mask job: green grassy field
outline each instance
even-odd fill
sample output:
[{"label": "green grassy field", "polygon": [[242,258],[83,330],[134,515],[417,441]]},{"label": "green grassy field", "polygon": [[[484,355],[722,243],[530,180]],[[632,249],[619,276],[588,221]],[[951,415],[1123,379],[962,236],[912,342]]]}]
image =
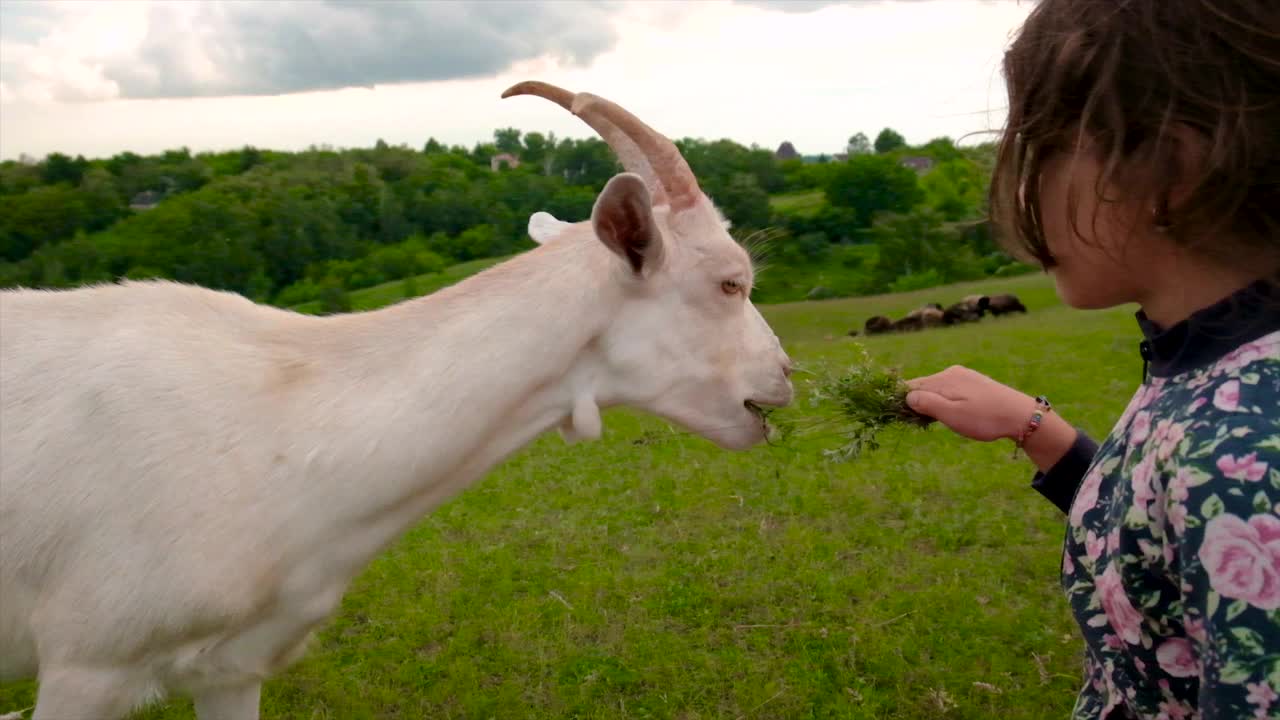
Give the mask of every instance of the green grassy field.
[{"label": "green grassy field", "polygon": [[[964,442],[939,427],[888,433],[881,450],[844,465],[821,459],[829,439],[809,437],[740,454],[725,452],[649,418],[617,410],[608,414],[602,441],[568,448],[555,434],[542,438],[407,533],[361,575],[302,663],[265,685],[263,719],[576,718],[992,718],[1034,720],[1067,717],[1077,687],[1082,647],[1057,583],[1065,518],[1029,488],[1030,465],[1010,459],[1011,445]],[[1018,292],[1032,313],[968,326],[861,340],[874,359],[914,376],[960,362],[1050,398],[1060,412],[1099,437],[1106,432],[1140,379],[1136,328],[1127,309],[1088,313],[1064,309],[1040,275],[900,295],[765,307],[764,312],[794,357],[804,365],[849,363],[858,347],[844,333],[874,313],[898,314],[929,301],[948,302],[974,290]],[[179,698],[139,714],[149,720],[193,718],[190,701]],[[0,686],[0,712],[32,704],[31,684]]]},{"label": "green grassy field", "polygon": [[814,216],[826,202],[825,194],[820,190],[774,195],[770,197],[770,205],[777,212],[805,217]]}]

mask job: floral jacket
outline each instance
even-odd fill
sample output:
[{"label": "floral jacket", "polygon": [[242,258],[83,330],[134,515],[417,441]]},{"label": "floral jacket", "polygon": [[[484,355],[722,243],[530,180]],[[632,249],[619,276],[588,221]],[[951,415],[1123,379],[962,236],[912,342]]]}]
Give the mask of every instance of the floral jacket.
[{"label": "floral jacket", "polygon": [[1072,450],[1054,468],[1034,478],[1032,485],[1069,515],[1062,567],[1063,586],[1087,645],[1086,677],[1073,712],[1073,720],[1208,720],[1280,718],[1280,324],[1276,293],[1259,283],[1164,331],[1137,314],[1145,337],[1140,349],[1151,370],[1101,447],[1081,431]]}]

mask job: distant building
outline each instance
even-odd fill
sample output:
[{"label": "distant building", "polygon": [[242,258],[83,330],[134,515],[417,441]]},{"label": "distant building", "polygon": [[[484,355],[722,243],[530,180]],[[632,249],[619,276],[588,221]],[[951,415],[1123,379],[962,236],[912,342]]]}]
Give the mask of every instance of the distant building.
[{"label": "distant building", "polygon": [[789,160],[799,158],[800,156],[793,145],[790,141],[783,141],[775,153],[775,157],[780,160]]},{"label": "distant building", "polygon": [[143,211],[152,209],[157,206],[163,197],[163,195],[156,191],[148,190],[136,194],[131,200],[129,205],[130,209],[137,211]]},{"label": "distant building", "polygon": [[513,169],[520,166],[519,158],[509,153],[500,153],[491,157],[490,164],[492,171],[496,172],[504,166]]},{"label": "distant building", "polygon": [[932,157],[922,156],[908,156],[900,159],[900,165],[911,168],[919,173],[925,172],[931,169],[934,163]]}]

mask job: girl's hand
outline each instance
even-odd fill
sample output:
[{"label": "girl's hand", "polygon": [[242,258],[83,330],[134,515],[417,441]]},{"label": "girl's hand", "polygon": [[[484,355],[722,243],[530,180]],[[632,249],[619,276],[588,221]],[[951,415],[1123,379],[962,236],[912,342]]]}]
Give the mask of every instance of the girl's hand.
[{"label": "girl's hand", "polygon": [[1024,429],[1035,408],[1034,398],[966,367],[954,366],[936,374],[907,381],[912,391],[907,395],[907,403],[916,412],[934,418],[962,436],[985,442],[1003,439],[1016,439]]},{"label": "girl's hand", "polygon": [[[907,403],[914,411],[937,420],[961,436],[984,442],[1006,439],[1017,440],[1027,428],[1028,422],[1037,408],[1034,398],[966,367],[954,366],[939,373],[906,381],[911,390],[907,397]],[[1045,415],[1039,429],[1028,438],[1024,448],[1030,458],[1043,470],[1047,470],[1066,454],[1076,437],[1076,430],[1053,411]]]}]

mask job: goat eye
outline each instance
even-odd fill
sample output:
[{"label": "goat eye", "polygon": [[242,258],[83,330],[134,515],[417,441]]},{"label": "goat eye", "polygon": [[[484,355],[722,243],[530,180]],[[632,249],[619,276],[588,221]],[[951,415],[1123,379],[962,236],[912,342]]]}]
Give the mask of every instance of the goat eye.
[{"label": "goat eye", "polygon": [[731,280],[726,280],[721,283],[721,288],[723,292],[730,295],[740,293],[742,289],[742,285],[739,281],[730,279]]}]

